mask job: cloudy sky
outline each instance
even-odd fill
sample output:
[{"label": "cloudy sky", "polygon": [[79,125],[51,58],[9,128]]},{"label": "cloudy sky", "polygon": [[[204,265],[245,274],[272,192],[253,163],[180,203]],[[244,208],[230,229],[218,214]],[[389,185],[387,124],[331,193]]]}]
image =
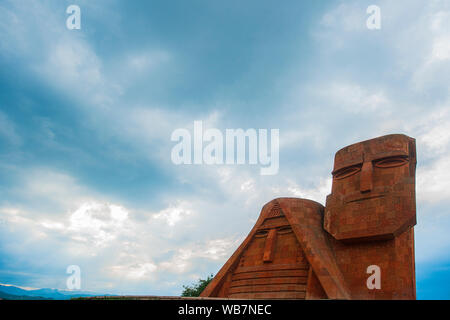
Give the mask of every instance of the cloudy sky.
[{"label": "cloudy sky", "polygon": [[[18,1],[0,0],[0,283],[37,288],[66,288],[66,266],[79,265],[82,271],[82,290],[129,294],[180,295],[183,286],[217,271],[252,228],[262,206],[275,197],[292,196],[313,199],[323,204],[331,188],[331,173],[335,151],[348,144],[390,133],[403,133],[418,139],[416,257],[418,298],[450,298],[450,25],[450,2],[445,0],[355,1],[259,1],[150,1]],[[171,133],[178,128],[192,130],[195,119],[208,128],[280,129],[280,165],[278,175],[262,176],[257,165],[173,165]],[[81,30],[68,30],[66,8],[73,3],[81,8]],[[374,4],[381,8],[381,30],[368,30],[366,7]]]}]

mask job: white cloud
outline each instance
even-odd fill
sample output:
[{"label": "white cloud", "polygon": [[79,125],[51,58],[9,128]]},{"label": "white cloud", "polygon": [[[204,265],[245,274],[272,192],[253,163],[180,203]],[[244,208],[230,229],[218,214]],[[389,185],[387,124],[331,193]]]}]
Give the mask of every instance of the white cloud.
[{"label": "white cloud", "polygon": [[198,256],[201,257],[216,260],[227,258],[233,253],[231,250],[236,248],[244,238],[242,236],[238,238],[233,238],[215,239],[207,241],[203,248],[198,249]]},{"label": "white cloud", "polygon": [[66,173],[43,167],[44,168],[19,169],[15,168],[18,178],[19,185],[13,187],[10,191],[14,195],[27,201],[28,205],[33,206],[33,210],[36,214],[39,213],[45,216],[50,216],[55,213],[57,214],[69,210],[73,210],[83,203],[89,201],[90,199],[100,197],[97,193],[79,184],[77,180]]},{"label": "white cloud", "polygon": [[160,263],[159,265],[161,270],[165,270],[172,273],[176,273],[181,274],[189,271],[189,268],[192,267],[192,262],[190,261],[193,257],[193,255],[192,250],[188,249],[177,249],[177,252],[175,256],[169,261],[165,261]]},{"label": "white cloud", "polygon": [[450,36],[443,36],[435,39],[434,42],[432,52],[432,61],[437,60],[437,61],[442,60],[449,60],[450,58]]},{"label": "white cloud", "polygon": [[255,186],[254,181],[253,179],[250,179],[241,184],[240,190],[241,189],[243,191],[254,191]]},{"label": "white cloud", "polygon": [[60,222],[46,221],[44,221],[40,223],[40,225],[47,229],[63,231],[65,228],[64,224]]},{"label": "white cloud", "polygon": [[91,106],[104,106],[112,102],[112,96],[110,96],[113,91],[109,89],[101,70],[101,60],[93,51],[87,43],[81,40],[66,37],[56,43],[49,44],[48,51],[48,56],[45,61],[41,61],[33,67],[40,76],[53,85],[61,90],[74,97],[81,97],[85,98],[89,97]]},{"label": "white cloud", "polygon": [[156,265],[150,262],[146,262],[142,263],[131,263],[123,265],[117,265],[109,267],[108,269],[111,273],[112,277],[117,278],[125,278],[131,280],[137,280],[141,281],[147,279],[152,279],[157,269]]},{"label": "white cloud", "polygon": [[243,237],[228,237],[226,238],[209,240],[205,242],[193,244],[176,249],[176,254],[168,261],[164,261],[159,264],[160,269],[175,273],[183,273],[191,271],[198,263],[197,259],[202,258],[204,259],[224,261],[229,257],[243,240]]},{"label": "white cloud", "polygon": [[450,10],[441,10],[431,15],[430,24],[430,29],[433,35],[433,43],[431,57],[430,62],[434,61],[445,60],[450,59]]},{"label": "white cloud", "polygon": [[415,130],[420,131],[420,135],[417,138],[418,142],[422,148],[423,148],[428,152],[421,152],[427,157],[437,156],[450,151],[450,106],[434,111],[427,118],[419,120],[416,126],[420,127]]},{"label": "white cloud", "polygon": [[383,91],[379,90],[372,92],[356,84],[342,83],[332,83],[319,91],[319,94],[323,96],[328,100],[332,101],[333,105],[338,107],[350,113],[369,113],[377,111],[378,112],[389,113],[390,109],[390,102]]},{"label": "white cloud", "polygon": [[[13,249],[19,246],[21,252],[40,252],[40,262],[55,266],[61,264],[78,264],[83,267],[83,272],[86,277],[83,286],[86,290],[102,289],[103,283],[109,283],[111,292],[123,288],[136,288],[136,284],[152,283],[168,290],[166,286],[173,288],[182,285],[172,277],[190,278],[190,272],[197,270],[205,261],[218,262],[226,260],[242,240],[234,235],[227,237],[214,236],[217,231],[203,232],[199,221],[210,218],[214,209],[195,199],[172,202],[155,214],[135,210],[124,206],[113,200],[109,200],[103,195],[91,196],[87,188],[79,184],[69,175],[47,169],[26,171],[25,187],[19,188],[30,197],[39,198],[39,202],[53,202],[52,196],[69,199],[59,201],[59,212],[48,215],[39,213],[32,207],[19,208],[14,206],[0,208],[0,218],[6,222],[2,226],[8,233],[8,240],[4,247]],[[49,251],[59,256],[58,261],[53,261]],[[169,259],[160,258],[174,251],[173,257]],[[39,181],[45,181],[39,190]],[[199,212],[192,208],[202,208]],[[150,294],[148,287],[144,293]]]},{"label": "white cloud", "polygon": [[164,209],[161,211],[153,215],[154,220],[155,219],[160,219],[166,222],[169,226],[173,226],[177,223],[181,221],[186,218],[192,214],[192,210],[185,208],[188,204],[184,202],[185,203],[182,202]]},{"label": "white cloud", "polygon": [[90,202],[82,205],[74,212],[70,216],[67,231],[72,235],[72,239],[80,241],[97,246],[105,246],[126,230],[127,227],[128,213],[126,209],[118,205],[102,203]]},{"label": "white cloud", "polygon": [[417,195],[418,201],[423,201],[437,204],[443,201],[448,204],[448,200],[450,199],[450,173],[448,169],[450,166],[450,154],[446,154],[446,155],[437,159],[427,166],[419,168],[417,175]]},{"label": "white cloud", "polygon": [[320,203],[325,204],[325,200],[327,195],[331,192],[332,181],[331,177],[325,179],[323,178],[318,179],[318,182],[316,186],[312,188],[305,188],[291,181],[287,189],[287,193],[284,189],[283,191],[285,194],[289,194],[294,197],[298,197],[300,198],[313,200]]}]

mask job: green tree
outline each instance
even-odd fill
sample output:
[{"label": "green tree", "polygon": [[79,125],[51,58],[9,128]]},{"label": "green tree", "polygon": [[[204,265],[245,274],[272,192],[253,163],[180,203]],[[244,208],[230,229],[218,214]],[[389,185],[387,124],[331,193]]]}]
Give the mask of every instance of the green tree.
[{"label": "green tree", "polygon": [[183,297],[196,297],[200,296],[201,293],[211,281],[213,278],[213,274],[209,275],[205,280],[201,279],[199,279],[197,283],[192,285],[193,286],[184,286],[183,284],[183,291],[181,295]]}]

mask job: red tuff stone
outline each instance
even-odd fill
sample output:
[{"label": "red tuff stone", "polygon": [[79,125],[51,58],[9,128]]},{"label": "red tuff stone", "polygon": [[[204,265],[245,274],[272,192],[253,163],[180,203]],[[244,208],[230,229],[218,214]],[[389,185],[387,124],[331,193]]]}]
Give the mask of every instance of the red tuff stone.
[{"label": "red tuff stone", "polygon": [[[260,299],[415,299],[414,233],[413,227],[416,223],[415,198],[415,175],[416,159],[415,140],[404,135],[389,135],[347,146],[336,153],[334,166],[332,191],[326,200],[326,208],[314,201],[294,198],[281,198],[273,200],[264,206],[255,225],[247,237],[201,294],[202,297],[218,297]],[[367,284],[369,266],[376,266],[380,271],[380,288],[369,288]]]}]

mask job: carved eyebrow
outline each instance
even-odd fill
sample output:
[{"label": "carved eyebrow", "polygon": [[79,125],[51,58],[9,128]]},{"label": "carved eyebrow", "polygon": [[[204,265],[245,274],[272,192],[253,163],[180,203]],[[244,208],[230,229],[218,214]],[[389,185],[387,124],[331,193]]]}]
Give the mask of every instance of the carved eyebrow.
[{"label": "carved eyebrow", "polygon": [[255,236],[258,237],[263,237],[267,235],[268,234],[268,230],[258,230],[257,232],[256,230]]},{"label": "carved eyebrow", "polygon": [[347,167],[339,170],[333,174],[333,178],[337,180],[343,179],[351,176],[361,171],[362,165],[357,165],[353,166]]},{"label": "carved eyebrow", "polygon": [[347,170],[354,168],[356,169],[360,169],[362,166],[363,162],[358,162],[360,163],[356,163],[348,165],[343,166],[336,169],[332,172],[332,175],[335,176],[335,175]]},{"label": "carved eyebrow", "polygon": [[406,159],[404,160],[409,160],[409,156],[406,154],[401,153],[397,154],[393,154],[385,155],[378,157],[375,158],[371,161],[375,162],[392,159],[399,158]]},{"label": "carved eyebrow", "polygon": [[373,162],[375,167],[386,168],[402,166],[409,162],[409,156],[399,155],[397,156],[392,156],[384,158],[374,160]]},{"label": "carved eyebrow", "polygon": [[363,161],[361,158],[360,160],[348,162],[339,165],[335,165],[335,169],[330,173],[333,175],[334,175],[338,172],[344,169],[346,169],[357,166],[362,166],[363,162]]},{"label": "carved eyebrow", "polygon": [[282,226],[277,228],[277,232],[282,234],[284,233],[288,233],[292,231],[292,230],[291,226]]}]

